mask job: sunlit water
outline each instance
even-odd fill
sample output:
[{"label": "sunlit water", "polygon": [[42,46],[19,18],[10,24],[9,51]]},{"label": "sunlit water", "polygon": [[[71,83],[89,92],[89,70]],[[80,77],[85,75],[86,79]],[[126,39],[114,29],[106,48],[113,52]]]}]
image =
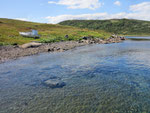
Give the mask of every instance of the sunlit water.
[{"label": "sunlit water", "polygon": [[[122,43],[93,45],[86,46],[75,48],[75,49],[60,53],[45,53],[38,55],[20,58],[20,59],[0,64],[0,113],[143,113],[150,113],[150,41],[134,41],[129,40]],[[51,78],[52,77],[56,77],[60,79],[67,84],[65,87],[59,88],[50,88],[42,84],[44,80]]]}]

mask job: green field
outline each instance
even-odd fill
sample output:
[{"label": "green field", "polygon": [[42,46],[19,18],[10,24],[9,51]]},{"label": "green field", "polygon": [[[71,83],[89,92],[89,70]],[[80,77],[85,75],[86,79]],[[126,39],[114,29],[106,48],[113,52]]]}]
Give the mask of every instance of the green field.
[{"label": "green field", "polygon": [[64,25],[73,26],[80,28],[87,28],[93,30],[104,30],[104,31],[120,35],[131,36],[150,36],[150,21],[146,21],[130,19],[112,19],[110,20],[70,20],[59,23],[60,25]]},{"label": "green field", "polygon": [[[23,21],[15,20],[10,19],[0,18],[0,45],[9,45],[18,44],[18,45],[26,43],[33,41],[37,41],[45,43],[49,43],[54,42],[72,40],[79,40],[84,36],[89,36],[103,38],[107,38],[111,36],[111,34],[103,31],[92,30],[80,28],[78,28],[66,26],[54,24],[50,24],[36,23]],[[42,36],[38,39],[23,37],[19,35],[19,32],[26,32],[31,30],[33,29],[38,30],[39,34]],[[65,38],[65,35],[69,35],[69,38]]]}]

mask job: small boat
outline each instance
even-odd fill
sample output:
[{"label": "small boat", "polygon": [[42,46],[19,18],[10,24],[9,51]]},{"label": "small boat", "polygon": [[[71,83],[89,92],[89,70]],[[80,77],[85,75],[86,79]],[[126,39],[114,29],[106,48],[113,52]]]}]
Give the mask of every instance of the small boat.
[{"label": "small boat", "polygon": [[40,38],[40,35],[38,35],[38,31],[37,30],[33,30],[30,32],[19,32],[20,35],[24,37],[29,37],[36,38]]}]

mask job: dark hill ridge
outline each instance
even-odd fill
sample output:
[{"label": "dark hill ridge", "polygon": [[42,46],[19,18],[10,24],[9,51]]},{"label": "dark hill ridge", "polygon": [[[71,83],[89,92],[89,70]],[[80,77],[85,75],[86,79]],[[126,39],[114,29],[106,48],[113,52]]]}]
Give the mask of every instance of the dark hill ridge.
[{"label": "dark hill ridge", "polygon": [[94,30],[105,30],[105,31],[117,34],[126,35],[150,35],[150,21],[146,21],[130,19],[112,19],[108,20],[72,20],[64,21],[59,23],[60,25],[64,25],[73,26],[81,28],[88,28]]}]

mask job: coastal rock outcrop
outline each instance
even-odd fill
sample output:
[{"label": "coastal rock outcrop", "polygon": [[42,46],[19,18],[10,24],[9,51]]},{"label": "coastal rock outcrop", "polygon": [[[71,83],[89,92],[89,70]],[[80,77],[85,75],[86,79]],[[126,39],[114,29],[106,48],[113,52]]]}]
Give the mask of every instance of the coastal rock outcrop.
[{"label": "coastal rock outcrop", "polygon": [[124,41],[122,40],[126,40],[125,37],[123,37],[116,35],[112,35],[111,37],[105,40],[103,40],[100,38],[87,37],[83,37],[80,39],[83,39],[78,42],[81,43],[92,44],[96,43],[97,44],[103,44],[114,43],[118,43]]}]

